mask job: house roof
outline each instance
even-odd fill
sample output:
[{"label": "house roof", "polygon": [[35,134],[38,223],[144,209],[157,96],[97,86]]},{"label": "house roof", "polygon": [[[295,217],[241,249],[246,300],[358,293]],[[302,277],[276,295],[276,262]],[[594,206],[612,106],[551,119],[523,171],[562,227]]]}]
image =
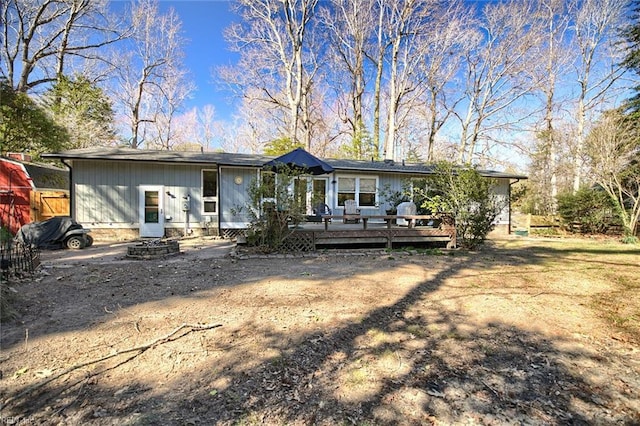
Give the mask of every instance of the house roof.
[{"label": "house roof", "polygon": [[[225,166],[259,167],[276,157],[250,154],[210,152],[145,150],[126,148],[107,148],[95,147],[71,150],[54,153],[43,154],[42,157],[64,160],[138,161],[143,162],[160,162],[200,164],[213,164]],[[435,173],[434,164],[385,161],[374,161],[339,159],[322,159],[338,172],[343,171],[382,173],[393,173],[413,175],[427,175]],[[490,170],[479,170],[480,174],[486,177],[518,179],[527,179],[527,176]]]}]

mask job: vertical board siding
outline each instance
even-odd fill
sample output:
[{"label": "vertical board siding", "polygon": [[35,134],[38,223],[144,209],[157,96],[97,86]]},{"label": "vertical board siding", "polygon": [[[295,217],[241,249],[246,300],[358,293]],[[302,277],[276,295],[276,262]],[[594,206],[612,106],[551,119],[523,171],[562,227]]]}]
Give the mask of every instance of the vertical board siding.
[{"label": "vertical board siding", "polygon": [[[246,228],[249,224],[251,220],[251,216],[248,211],[249,207],[249,189],[252,184],[257,178],[257,169],[253,168],[243,168],[221,167],[219,177],[219,202],[220,220],[221,228]],[[236,176],[242,177],[242,183],[238,184],[235,181]]]},{"label": "vertical board siding", "polygon": [[[180,227],[185,223],[186,215],[182,210],[183,197],[189,193],[191,200],[191,209],[189,213],[189,223],[191,227],[205,226],[204,221],[219,219],[221,228],[246,228],[252,219],[249,210],[249,189],[258,177],[258,169],[254,167],[220,167],[218,178],[218,216],[203,216],[202,186],[202,169],[216,170],[217,164],[172,164],[113,161],[74,160],[72,173],[74,196],[73,214],[79,222],[85,224],[121,227],[137,227],[139,220],[139,185],[160,185],[164,187],[164,215],[172,218],[166,222],[167,226]],[[349,171],[329,175],[328,202],[336,214],[341,214],[343,208],[336,208],[337,198],[337,177],[342,176],[378,176],[378,207],[364,209],[363,214],[375,215],[384,214],[387,204],[379,192],[387,186],[393,191],[402,191],[404,182],[412,178],[424,178],[425,176],[411,176],[407,174],[378,174],[367,172],[360,173]],[[509,220],[508,200],[510,179],[500,178],[494,191],[507,205],[496,220],[496,224],[506,224]],[[236,184],[235,177],[240,177],[242,181]]]},{"label": "vertical board siding", "polygon": [[201,191],[201,169],[206,168],[211,169],[211,166],[189,165],[153,164],[145,163],[90,161],[74,161],[73,168],[73,181],[75,193],[75,218],[81,223],[103,224],[129,226],[139,224],[139,198],[138,189],[140,185],[163,185],[165,193],[164,215],[172,217],[168,223],[184,223],[186,216],[182,209],[182,197],[189,193],[191,200],[191,210],[189,214],[189,222],[193,224],[202,222],[201,206],[202,202]]},{"label": "vertical board siding", "polygon": [[381,191],[403,191],[403,185],[405,181],[409,180],[409,176],[400,174],[388,174],[379,177],[378,198],[380,209],[379,214],[386,214],[386,209],[393,207],[386,199],[384,195],[381,195]]},{"label": "vertical board siding", "polygon": [[504,204],[504,206],[501,212],[495,220],[494,223],[497,224],[509,224],[510,215],[509,200],[509,193],[510,179],[499,178],[501,179],[496,179],[497,183],[493,189],[493,191],[500,202]]}]

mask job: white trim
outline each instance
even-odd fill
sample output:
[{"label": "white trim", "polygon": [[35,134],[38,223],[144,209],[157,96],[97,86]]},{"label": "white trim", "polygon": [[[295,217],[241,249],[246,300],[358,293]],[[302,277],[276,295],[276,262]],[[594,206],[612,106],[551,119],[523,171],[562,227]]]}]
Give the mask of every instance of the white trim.
[{"label": "white trim", "polygon": [[[200,171],[200,181],[201,201],[202,203],[200,207],[201,215],[203,218],[213,216],[218,216],[220,209],[220,203],[219,199],[220,189],[220,174],[217,169],[208,169],[202,168]],[[205,197],[204,192],[204,172],[214,172],[216,175],[216,196],[212,197]],[[205,212],[205,202],[215,202],[215,212]]]},{"label": "white trim", "polygon": [[220,225],[220,229],[245,229],[249,228],[250,224],[249,223],[237,222],[221,222]]},{"label": "white trim", "polygon": [[[165,222],[164,189],[164,185],[141,185],[138,187],[139,207],[139,229],[140,237],[147,237],[160,238],[164,236],[165,230],[164,226]],[[158,192],[157,222],[146,222],[146,199],[145,194],[148,192]]]},{"label": "white trim", "polygon": [[[338,199],[340,191],[339,187],[341,178],[350,178],[355,179],[355,189],[354,198],[356,202],[358,208],[371,209],[377,209],[379,206],[379,176],[372,174],[337,174],[335,178],[336,179],[335,196],[335,206],[338,208],[344,208],[344,206],[339,205],[339,200]],[[360,178],[369,179],[375,179],[374,205],[369,205],[361,206],[359,202],[360,188]],[[370,192],[365,192],[368,194]]]}]

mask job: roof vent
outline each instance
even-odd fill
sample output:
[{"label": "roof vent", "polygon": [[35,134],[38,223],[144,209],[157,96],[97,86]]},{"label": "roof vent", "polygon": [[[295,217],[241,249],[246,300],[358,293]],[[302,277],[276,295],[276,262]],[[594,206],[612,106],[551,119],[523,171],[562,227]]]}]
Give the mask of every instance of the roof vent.
[{"label": "roof vent", "polygon": [[384,162],[386,164],[392,165],[394,164],[394,160],[392,159],[385,159]]}]

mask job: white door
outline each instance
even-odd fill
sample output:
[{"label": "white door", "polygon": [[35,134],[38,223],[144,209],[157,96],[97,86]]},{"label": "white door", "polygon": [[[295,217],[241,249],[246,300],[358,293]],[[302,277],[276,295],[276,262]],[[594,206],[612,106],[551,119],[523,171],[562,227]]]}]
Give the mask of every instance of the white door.
[{"label": "white door", "polygon": [[163,197],[164,191],[162,186],[140,186],[140,237],[149,237],[160,238],[164,236],[164,210]]}]

